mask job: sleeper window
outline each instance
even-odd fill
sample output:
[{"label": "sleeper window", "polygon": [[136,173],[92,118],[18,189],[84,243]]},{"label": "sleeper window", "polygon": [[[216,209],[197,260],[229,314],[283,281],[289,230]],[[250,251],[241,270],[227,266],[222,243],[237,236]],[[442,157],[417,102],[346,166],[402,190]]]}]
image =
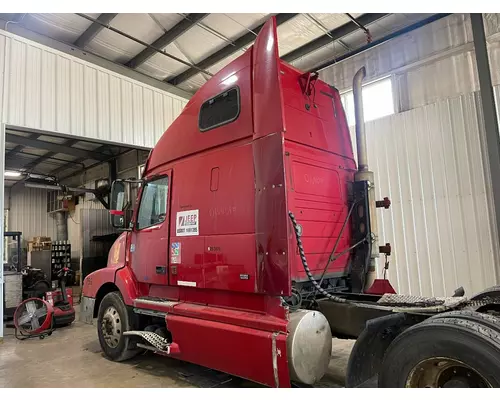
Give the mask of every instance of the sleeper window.
[{"label": "sleeper window", "polygon": [[239,89],[236,87],[228,90],[208,100],[202,104],[199,115],[199,128],[201,132],[204,132],[231,122],[238,118],[240,111],[240,102]]},{"label": "sleeper window", "polygon": [[143,190],[140,207],[139,208],[137,220],[137,229],[142,229],[162,222],[166,219],[168,192],[168,177],[164,177],[148,182],[147,182]]}]

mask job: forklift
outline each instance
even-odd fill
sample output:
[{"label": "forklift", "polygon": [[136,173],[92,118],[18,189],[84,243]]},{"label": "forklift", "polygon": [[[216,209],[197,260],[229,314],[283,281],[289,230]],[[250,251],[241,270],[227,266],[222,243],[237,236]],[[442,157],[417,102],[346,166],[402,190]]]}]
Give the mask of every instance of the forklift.
[{"label": "forklift", "polygon": [[10,259],[3,263],[4,288],[3,289],[4,297],[3,295],[4,319],[8,320],[12,319],[16,308],[23,300],[23,276],[21,270],[21,240],[22,232],[14,232],[6,231],[4,233],[4,237],[16,241],[16,253]]}]

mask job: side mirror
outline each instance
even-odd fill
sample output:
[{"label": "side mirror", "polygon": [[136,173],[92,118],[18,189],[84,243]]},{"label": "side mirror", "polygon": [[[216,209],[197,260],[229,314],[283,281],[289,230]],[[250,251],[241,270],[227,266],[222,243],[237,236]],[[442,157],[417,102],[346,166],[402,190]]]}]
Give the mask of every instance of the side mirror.
[{"label": "side mirror", "polygon": [[126,214],[125,210],[126,200],[126,189],[124,181],[114,181],[111,188],[110,199],[110,211],[111,223],[114,228],[124,229],[123,228],[127,227]]}]

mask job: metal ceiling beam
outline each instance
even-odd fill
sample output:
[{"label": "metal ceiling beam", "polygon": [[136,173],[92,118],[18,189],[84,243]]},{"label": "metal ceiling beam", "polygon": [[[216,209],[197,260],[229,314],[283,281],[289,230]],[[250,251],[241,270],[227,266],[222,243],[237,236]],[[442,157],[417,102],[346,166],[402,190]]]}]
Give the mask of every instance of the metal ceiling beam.
[{"label": "metal ceiling beam", "polygon": [[[199,73],[198,69],[207,69],[221,61],[255,40],[257,34],[265,24],[261,24],[256,28],[237,39],[233,43],[228,45],[196,64],[197,69],[193,68],[189,68],[189,69],[172,78],[165,80],[167,82],[173,85],[177,85],[189,79]],[[277,25],[283,24],[299,14],[293,13],[282,13],[276,15]]]},{"label": "metal ceiling beam", "polygon": [[[88,159],[84,157],[82,157],[61,166],[51,171],[50,170],[50,175],[56,175],[56,177],[59,173],[64,171],[68,169],[74,168],[75,165],[83,162]],[[109,145],[103,145],[99,147],[94,151],[101,152],[105,150],[108,149]],[[112,156],[107,157],[111,159]]]},{"label": "metal ceiling beam", "polygon": [[368,37],[370,37],[370,33],[368,29],[361,23],[349,13],[345,13],[352,22],[357,25],[359,29],[363,30]]},{"label": "metal ceiling beam", "polygon": [[5,134],[6,142],[18,144],[26,147],[30,147],[47,150],[52,152],[71,155],[77,157],[102,161],[108,160],[109,156],[93,151],[89,151],[66,146],[67,145],[47,142],[39,140],[32,139],[28,137],[20,136],[8,133]]},{"label": "metal ceiling beam", "polygon": [[327,61],[323,63],[319,66],[314,67],[311,71],[319,71],[344,60],[352,57],[363,52],[382,44],[401,35],[406,34],[412,31],[422,27],[433,22],[451,15],[449,12],[444,14],[435,14],[429,17],[387,35],[379,39],[373,41],[350,52],[335,58]]},{"label": "metal ceiling beam", "polygon": [[5,159],[5,169],[8,170],[19,170],[25,168],[25,166],[28,160],[24,158],[18,157],[11,159]]},{"label": "metal ceiling beam", "polygon": [[[92,41],[105,27],[97,22],[93,22],[81,35],[74,43],[74,45],[84,49],[86,45]],[[100,16],[96,19],[103,24],[108,24],[119,14],[115,13],[104,13],[99,15]]]},{"label": "metal ceiling beam", "polygon": [[[289,63],[290,63],[317,50],[358,30],[359,30],[359,26],[352,21],[330,31],[326,34],[282,56],[281,59]],[[357,21],[364,26],[368,25],[389,15],[388,13],[372,13],[368,14],[364,14],[357,18]]]},{"label": "metal ceiling beam", "polygon": [[[50,151],[49,152],[32,161],[24,167],[29,170],[34,168],[41,163],[51,158],[57,154],[56,152]],[[70,147],[77,143],[79,141],[75,139],[69,139],[62,143],[63,146],[67,146]]]},{"label": "metal ceiling beam", "polygon": [[86,19],[95,22],[100,25],[128,39],[140,44],[145,47],[153,50],[156,52],[176,61],[189,67],[197,69],[201,72],[207,73],[207,74],[213,76],[210,72],[197,68],[197,66],[189,63],[161,49],[143,41],[123,31],[117,29],[113,27],[108,24],[103,23],[94,18],[82,13],[78,13],[74,14]]},{"label": "metal ceiling beam", "polygon": [[[209,14],[204,14],[192,13],[194,14],[189,14],[181,21],[152,43],[152,46],[156,48],[163,49],[179,37],[190,29]],[[145,62],[154,55],[156,54],[156,51],[151,48],[146,48],[125,64],[128,67],[134,69]]]},{"label": "metal ceiling beam", "polygon": [[[11,158],[21,151],[25,146],[22,145],[18,145],[15,147],[6,154],[5,157],[6,160]],[[40,134],[32,134],[28,137],[31,139],[37,139],[42,135]]]},{"label": "metal ceiling beam", "polygon": [[[332,40],[334,38],[330,35],[330,31],[318,20],[311,14],[309,13],[303,14],[308,18],[316,25],[325,32],[325,34],[329,36]],[[348,51],[352,51],[352,49],[341,40],[337,38],[336,42],[337,42]]]},{"label": "metal ceiling beam", "polygon": [[[26,152],[27,151],[22,151],[17,154],[16,158],[6,160],[6,165],[11,169],[19,170],[24,169],[30,172],[36,172],[36,166],[31,167],[30,165],[34,160],[38,162],[40,155]],[[48,154],[44,156],[43,162],[54,164],[56,164],[58,167],[69,162],[67,161],[69,160],[60,158],[53,156],[48,156]],[[80,168],[84,168],[84,164],[80,162]],[[76,163],[73,160],[72,163]]]}]

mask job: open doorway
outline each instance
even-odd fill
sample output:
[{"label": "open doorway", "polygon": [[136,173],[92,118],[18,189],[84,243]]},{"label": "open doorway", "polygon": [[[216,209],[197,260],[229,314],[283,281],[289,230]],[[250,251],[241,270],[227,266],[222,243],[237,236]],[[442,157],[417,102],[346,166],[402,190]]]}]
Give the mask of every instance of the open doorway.
[{"label": "open doorway", "polygon": [[5,126],[4,212],[4,262],[3,267],[5,284],[10,287],[4,291],[12,298],[5,298],[6,315],[25,296],[33,291],[38,281],[43,279],[53,288],[57,283],[57,270],[68,266],[72,272],[69,283],[73,288],[73,298],[78,299],[81,284],[86,275],[106,265],[109,248],[119,234],[110,224],[107,210],[110,185],[115,178],[136,178],[151,149],[130,146],[119,143],[102,142],[83,138],[11,126]]}]

